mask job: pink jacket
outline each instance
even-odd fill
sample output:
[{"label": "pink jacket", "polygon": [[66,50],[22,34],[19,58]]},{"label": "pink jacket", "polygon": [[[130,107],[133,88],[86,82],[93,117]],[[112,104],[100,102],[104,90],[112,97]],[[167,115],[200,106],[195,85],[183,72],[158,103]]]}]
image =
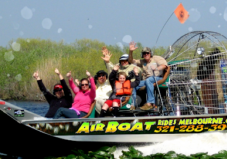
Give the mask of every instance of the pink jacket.
[{"label": "pink jacket", "polygon": [[71,88],[76,96],[75,95],[74,101],[71,108],[69,109],[74,109],[88,113],[90,109],[90,107],[95,98],[96,94],[95,91],[96,93],[96,88],[95,83],[93,78],[91,76],[90,81],[91,87],[88,91],[87,90],[84,94],[82,90],[81,90],[74,84],[73,79],[69,80],[69,84]]}]

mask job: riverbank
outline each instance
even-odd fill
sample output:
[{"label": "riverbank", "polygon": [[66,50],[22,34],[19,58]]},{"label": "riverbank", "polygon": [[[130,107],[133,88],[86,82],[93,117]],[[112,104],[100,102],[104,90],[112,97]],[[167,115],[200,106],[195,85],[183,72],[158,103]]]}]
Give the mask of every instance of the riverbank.
[{"label": "riverbank", "polygon": [[[41,101],[45,101],[43,94],[39,91],[36,80],[31,75],[36,71],[38,71],[40,77],[48,90],[52,92],[54,84],[59,83],[59,77],[55,74],[54,69],[58,68],[62,75],[66,78],[66,73],[72,70],[72,77],[80,79],[87,77],[85,73],[87,69],[93,76],[99,70],[106,70],[106,66],[101,58],[102,54],[101,49],[105,45],[112,54],[111,60],[114,64],[118,63],[120,56],[125,53],[128,53],[128,46],[119,47],[118,45],[107,45],[103,42],[96,40],[85,39],[77,40],[73,43],[69,44],[65,44],[63,41],[59,42],[55,42],[50,40],[34,39],[18,39],[15,41],[10,41],[8,47],[0,47],[0,59],[4,59],[0,63],[0,99],[6,100],[7,99]],[[140,57],[140,52],[143,47],[140,43],[137,43],[138,49],[134,53],[134,58],[139,59]],[[155,48],[155,55],[162,55],[166,50],[164,47]]]}]

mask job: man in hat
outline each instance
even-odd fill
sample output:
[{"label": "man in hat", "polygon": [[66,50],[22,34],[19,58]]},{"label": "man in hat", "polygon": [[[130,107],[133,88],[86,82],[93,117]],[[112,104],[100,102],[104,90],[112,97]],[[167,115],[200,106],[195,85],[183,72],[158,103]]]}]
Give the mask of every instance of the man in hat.
[{"label": "man in hat", "polygon": [[[142,72],[140,68],[130,63],[128,60],[129,56],[128,54],[123,54],[119,59],[119,63],[115,65],[119,65],[118,73],[119,72],[125,72],[127,76],[130,76],[130,72],[132,72],[135,66],[139,71],[139,75],[140,77]],[[104,61],[106,65],[108,72],[111,72],[113,70],[114,66],[114,65],[111,61],[110,63],[110,59],[112,55],[105,46],[104,48],[103,46],[102,51],[103,54],[105,56],[101,58],[104,60]],[[133,110],[135,109],[136,96],[133,96],[133,103],[130,109]],[[135,81],[135,77],[132,77],[131,80],[131,82],[134,82]]]},{"label": "man in hat", "polygon": [[129,62],[132,63],[136,64],[138,66],[143,69],[143,80],[139,82],[141,83],[133,90],[133,96],[136,96],[136,90],[140,89],[141,87],[146,86],[147,94],[147,101],[145,105],[139,108],[142,110],[149,110],[155,107],[154,86],[153,84],[157,81],[161,80],[163,77],[163,70],[167,68],[167,64],[166,60],[162,57],[153,55],[153,53],[150,48],[146,47],[143,48],[141,53],[141,57],[142,59],[137,60],[133,59],[133,54],[132,56],[133,51],[137,49],[136,44],[135,42],[130,42],[129,47]]},{"label": "man in hat", "polygon": [[96,103],[96,108],[95,108],[97,113],[100,114],[102,106],[103,106],[104,102],[108,99],[109,99],[110,94],[112,93],[112,88],[108,80],[108,74],[103,70],[101,70],[97,72],[95,76],[96,88],[96,99],[95,97]]},{"label": "man in hat", "polygon": [[[136,65],[130,64],[128,60],[129,56],[128,54],[123,54],[119,59],[119,63],[115,65],[119,65],[119,69],[118,72],[125,72],[127,76],[129,76],[129,72],[133,71],[133,70],[135,66]],[[101,58],[104,60],[104,61],[106,65],[108,72],[111,72],[113,70],[114,66],[114,65],[110,60],[111,56],[112,56],[106,47],[103,47],[102,51],[104,56],[104,57]],[[131,80],[132,82],[135,81],[135,78],[132,78]],[[141,72],[141,71],[138,67],[139,71],[140,74]]]}]

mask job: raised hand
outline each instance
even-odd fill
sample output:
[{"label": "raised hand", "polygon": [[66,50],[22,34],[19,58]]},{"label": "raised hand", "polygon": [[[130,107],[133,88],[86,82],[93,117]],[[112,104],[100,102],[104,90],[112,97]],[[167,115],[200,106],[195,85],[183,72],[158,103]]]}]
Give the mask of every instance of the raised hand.
[{"label": "raised hand", "polygon": [[100,57],[107,63],[109,63],[110,59],[112,55],[105,46],[102,48],[102,52],[104,56],[105,57]]},{"label": "raised hand", "polygon": [[116,71],[120,70],[119,69],[119,65],[115,65],[113,69]]},{"label": "raised hand", "polygon": [[62,76],[57,68],[55,68],[55,73],[59,76],[60,80],[63,80],[64,79],[63,76]]},{"label": "raised hand", "polygon": [[39,76],[38,71],[37,71],[33,73],[33,76],[36,80]]},{"label": "raised hand", "polygon": [[60,73],[58,69],[56,67],[55,69],[55,73],[59,75]]},{"label": "raised hand", "polygon": [[71,71],[70,71],[65,75],[69,78],[71,78]]},{"label": "raised hand", "polygon": [[104,56],[108,53],[108,48],[107,50],[106,46],[103,46],[102,48],[102,52]]},{"label": "raised hand", "polygon": [[138,72],[139,72],[137,67],[134,67],[133,70],[136,76],[137,74],[138,76]]},{"label": "raised hand", "polygon": [[89,78],[91,76],[90,71],[89,73],[86,69],[86,74]]},{"label": "raised hand", "polygon": [[75,82],[78,86],[80,83],[78,79],[75,79]]},{"label": "raised hand", "polygon": [[136,43],[133,41],[129,43],[129,50],[132,51],[136,50],[138,47],[136,47]]}]

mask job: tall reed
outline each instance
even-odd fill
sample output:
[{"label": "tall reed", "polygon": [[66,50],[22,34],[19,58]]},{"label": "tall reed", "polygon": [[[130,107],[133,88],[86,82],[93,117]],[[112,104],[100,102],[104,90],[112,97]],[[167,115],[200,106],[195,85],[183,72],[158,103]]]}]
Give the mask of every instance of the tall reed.
[{"label": "tall reed", "polygon": [[[107,45],[103,42],[96,40],[85,39],[77,40],[70,44],[66,44],[62,41],[56,42],[50,40],[36,39],[20,39],[20,38],[15,41],[10,41],[8,47],[0,47],[0,69],[0,99],[13,99],[36,100],[45,100],[43,96],[38,87],[36,80],[32,76],[35,71],[38,71],[41,78],[47,89],[52,92],[54,84],[59,82],[59,78],[54,71],[57,67],[62,74],[66,79],[66,72],[71,71],[74,79],[76,78],[80,79],[86,77],[85,71],[88,70],[93,75],[100,70],[106,70],[104,62],[101,58],[102,54],[101,50],[103,46],[106,46],[112,54],[111,60],[114,64],[118,63],[120,56],[125,53],[128,53],[130,47],[126,46],[123,48],[121,48],[117,45]],[[135,59],[139,59],[141,51],[143,47],[141,43],[137,43],[138,48],[133,55]],[[163,54],[166,50],[163,46],[155,49],[155,54]],[[20,49],[15,51],[12,44],[14,42],[20,45]],[[13,55],[10,58],[5,55]],[[13,59],[9,59],[13,57]]]}]

